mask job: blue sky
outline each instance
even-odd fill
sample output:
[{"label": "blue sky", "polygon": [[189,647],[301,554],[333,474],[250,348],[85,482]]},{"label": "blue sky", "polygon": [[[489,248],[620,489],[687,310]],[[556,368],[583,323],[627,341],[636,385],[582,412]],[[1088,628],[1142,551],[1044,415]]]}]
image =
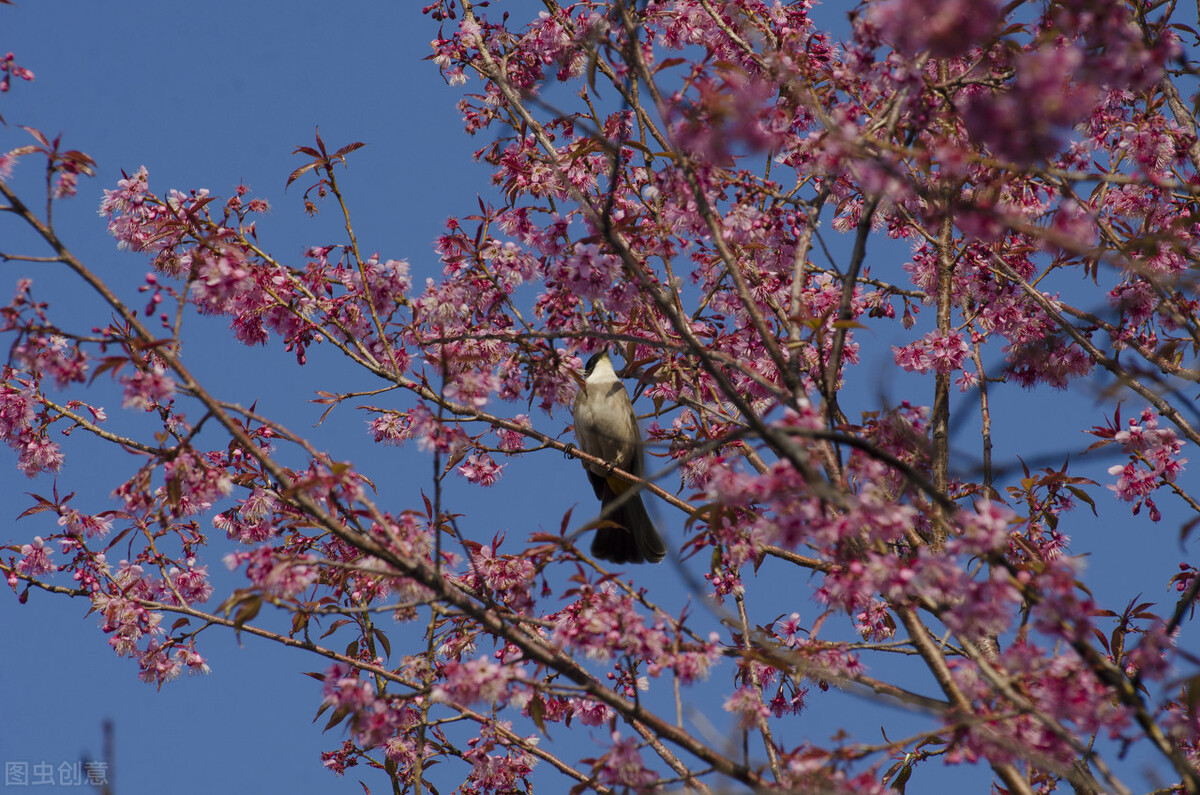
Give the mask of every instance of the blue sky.
[{"label": "blue sky", "polygon": [[[26,142],[25,123],[90,154],[100,166],[97,179],[82,181],[78,197],[57,207],[58,226],[69,246],[135,305],[147,263],[117,249],[95,212],[103,189],[145,164],[153,190],[204,188],[224,197],[241,181],[274,206],[259,226],[263,246],[284,260],[299,261],[304,247],[340,241],[338,217],[329,204],[315,221],[303,215],[300,184],[285,192],[286,176],[302,162],[291,150],[311,143],[316,125],[330,147],[364,141],[341,179],[364,250],[410,261],[417,286],[440,270],[430,245],[448,216],[470,214],[489,188],[488,171],[470,158],[486,142],[462,134],[455,89],[448,89],[426,56],[437,26],[414,3],[210,2],[200,5],[132,1],[117,3],[29,1],[0,9],[0,52],[11,50],[37,77],[0,98],[0,152]],[[59,763],[99,753],[102,720],[115,721],[117,793],[158,792],[169,775],[172,791],[361,792],[353,775],[338,780],[322,769],[318,752],[338,746],[343,735],[309,723],[319,704],[319,686],[300,672],[325,669],[325,662],[223,632],[208,633],[201,651],[211,659],[212,675],[169,682],[160,692],[136,680],[136,664],[113,655],[86,604],[34,592],[26,607],[0,596],[0,762]],[[315,389],[377,387],[320,348],[302,370],[279,348],[247,349],[224,337],[223,322],[194,318],[186,360],[196,373],[220,383],[221,396],[283,419],[339,458],[354,459],[375,479],[391,510],[415,503],[429,480],[429,462],[412,452],[378,448],[367,438],[364,413],[342,409],[321,427],[311,428],[322,410],[308,403]],[[482,542],[504,529],[518,542],[535,529],[557,530],[562,513],[574,503],[589,508],[590,490],[577,465],[555,454],[519,459],[509,466],[501,485],[488,492],[453,483],[447,497],[468,506],[466,534]],[[1161,573],[1179,557],[1170,516],[1154,527],[1096,489],[1103,522],[1077,511],[1066,528],[1093,556],[1089,564],[1117,608],[1143,588],[1161,588]],[[1010,386],[993,397],[1005,409],[996,460],[1086,447],[1092,439],[1062,436],[1055,425],[1088,411],[1104,421],[1087,391],[1026,393]],[[81,509],[104,510],[114,470],[135,465],[85,440],[71,440],[79,445],[60,478],[60,489],[78,491]],[[97,325],[108,318],[95,299],[63,282],[61,270],[0,262],[0,294],[5,302],[16,278],[31,274],[35,291],[66,313],[91,313]],[[26,492],[49,493],[51,479],[24,479],[0,453],[0,541],[26,541],[40,530],[36,520],[13,521],[29,503]],[[681,576],[668,564],[654,570],[658,601],[677,608],[689,599]],[[850,384],[864,408],[886,393],[894,402],[909,382]],[[812,611],[808,601],[791,590],[761,593],[762,605],[778,604],[780,613]],[[827,704],[813,715],[813,738],[827,738],[845,713]],[[888,340],[862,332],[867,355],[887,364]],[[1156,543],[1131,559],[1127,544],[1130,524]],[[220,593],[238,581],[223,571],[217,553],[209,563]],[[22,165],[15,184],[33,192],[41,175]],[[659,511],[677,545],[682,537],[682,520]],[[570,420],[540,416],[535,421],[558,433]],[[4,245],[20,238],[8,219],[0,219]],[[883,247],[895,268],[907,255],[903,246]],[[108,405],[115,422],[137,424],[120,412],[110,394]],[[964,431],[958,445],[975,450],[977,442]],[[1088,471],[1103,483],[1104,461]],[[1155,590],[1146,598],[1164,603],[1170,596]],[[365,774],[377,792],[383,780]]]}]

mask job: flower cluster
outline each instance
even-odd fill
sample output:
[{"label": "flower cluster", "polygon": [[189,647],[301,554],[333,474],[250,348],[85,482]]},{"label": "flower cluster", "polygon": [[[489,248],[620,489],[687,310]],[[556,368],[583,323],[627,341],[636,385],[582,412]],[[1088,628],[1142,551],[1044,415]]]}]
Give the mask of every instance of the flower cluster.
[{"label": "flower cluster", "polygon": [[317,581],[319,573],[311,556],[303,556],[293,559],[284,557],[269,547],[261,547],[254,550],[234,552],[225,557],[225,564],[231,571],[246,564],[246,575],[255,587],[261,589],[264,594],[283,599],[294,598],[309,588]]},{"label": "flower cluster", "polygon": [[1188,460],[1180,457],[1183,442],[1172,429],[1159,427],[1159,418],[1148,408],[1141,413],[1140,418],[1129,418],[1127,427],[1118,430],[1121,412],[1117,412],[1113,425],[1107,428],[1093,428],[1090,432],[1104,440],[1093,445],[1092,449],[1115,442],[1129,458],[1128,463],[1110,466],[1108,473],[1118,479],[1109,488],[1123,501],[1134,503],[1133,514],[1137,514],[1143,505],[1147,507],[1152,521],[1159,521],[1162,513],[1150,495],[1161,488],[1172,485]]},{"label": "flower cluster", "polygon": [[[62,448],[46,436],[44,428],[37,421],[37,401],[35,393],[27,387],[22,388],[6,379],[0,381],[0,435],[9,446],[17,452],[17,466],[27,476],[32,478],[43,472],[55,472],[61,468],[64,458]],[[5,367],[4,373],[7,377],[12,371]]]},{"label": "flower cluster", "polygon": [[27,81],[32,81],[34,78],[34,73],[30,70],[15,63],[15,56],[13,52],[8,52],[0,61],[0,92],[6,92],[10,90],[11,86],[11,79],[14,77]]}]

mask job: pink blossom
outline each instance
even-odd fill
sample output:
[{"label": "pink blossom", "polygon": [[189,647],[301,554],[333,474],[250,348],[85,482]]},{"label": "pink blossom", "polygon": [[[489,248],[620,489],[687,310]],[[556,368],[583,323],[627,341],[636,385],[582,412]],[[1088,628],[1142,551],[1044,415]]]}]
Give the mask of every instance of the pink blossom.
[{"label": "pink blossom", "polygon": [[196,278],[191,284],[191,295],[198,307],[205,313],[222,314],[233,312],[235,308],[234,300],[255,288],[243,254],[236,249],[228,248],[215,255],[197,250],[193,260]]},{"label": "pink blossom", "polygon": [[43,436],[30,436],[16,440],[15,446],[18,452],[18,468],[30,478],[36,477],[40,472],[57,472],[62,466],[64,458],[61,448],[57,443],[52,442]]},{"label": "pink blossom", "polygon": [[1083,252],[1095,245],[1099,233],[1094,214],[1073,199],[1067,199],[1060,203],[1052,217],[1051,230],[1059,236],[1058,241],[1053,241],[1058,248],[1072,249]]},{"label": "pink blossom", "polygon": [[322,765],[335,774],[340,776],[345,774],[346,769],[357,765],[358,761],[354,756],[359,753],[352,740],[346,740],[338,750],[333,752],[321,752]]},{"label": "pink blossom", "polygon": [[575,715],[584,726],[599,726],[609,722],[614,716],[612,709],[604,703],[584,698],[571,698],[568,702]]},{"label": "pink blossom", "polygon": [[959,368],[964,358],[970,354],[970,348],[959,332],[952,330],[949,334],[945,334],[939,329],[926,336],[925,341],[929,348],[931,365],[937,372],[950,372]]},{"label": "pink blossom", "polygon": [[106,516],[95,516],[82,514],[72,509],[66,509],[59,517],[57,523],[71,532],[83,535],[89,538],[102,537],[110,532],[112,523],[110,518]]},{"label": "pink blossom", "polygon": [[187,648],[178,650],[176,655],[178,663],[187,666],[189,675],[206,675],[211,673],[211,669],[206,659],[197,652],[193,645]]},{"label": "pink blossom", "polygon": [[612,733],[612,747],[603,758],[604,762],[600,772],[601,781],[607,785],[616,787],[647,788],[657,781],[657,776],[644,766],[636,741],[632,738],[622,739],[617,731]]},{"label": "pink blossom", "polygon": [[[1110,690],[1099,682],[1089,668],[1071,651],[1048,656],[1043,650],[1024,642],[1019,642],[1007,648],[994,664],[1015,682],[1019,690],[1058,722],[1073,727],[1082,734],[1089,734],[1102,728],[1114,736],[1130,723],[1129,711],[1115,703]],[[972,712],[981,720],[972,722],[961,743],[952,752],[956,759],[1014,759],[1013,748],[1065,763],[1074,758],[1074,749],[1043,722],[992,694],[973,668],[953,661],[952,670],[963,691],[975,701]]]},{"label": "pink blossom", "polygon": [[1128,652],[1129,675],[1141,677],[1145,680],[1160,680],[1171,671],[1170,653],[1177,645],[1178,630],[1168,635],[1165,624],[1160,621],[1153,624],[1143,631],[1135,647]]},{"label": "pink blossom", "polygon": [[148,172],[143,165],[132,177],[126,176],[118,182],[117,190],[104,189],[104,197],[100,206],[99,212],[103,217],[126,212],[143,204],[148,193]]},{"label": "pink blossom", "polygon": [[398,432],[397,441],[409,438],[416,439],[421,450],[427,452],[435,450],[443,454],[458,450],[466,444],[466,435],[458,426],[440,421],[425,405],[421,404],[408,411],[406,416],[407,430]]},{"label": "pink blossom", "polygon": [[1009,629],[1014,611],[1022,602],[1022,594],[1010,581],[1006,573],[997,568],[988,579],[981,581],[963,578],[955,582],[946,583],[943,599],[957,598],[953,607],[945,611],[941,618],[947,627],[957,633],[967,636],[999,636]]},{"label": "pink blossom", "polygon": [[[344,278],[345,285],[354,294],[367,294],[376,313],[384,318],[395,310],[399,302],[405,299],[412,286],[409,262],[391,259],[380,262],[378,253],[371,255],[361,268],[350,271]],[[366,287],[364,291],[364,274]]]},{"label": "pink blossom", "polygon": [[358,672],[343,663],[336,663],[325,671],[323,689],[324,703],[354,713],[361,711],[375,702],[376,694],[372,685],[359,677]]},{"label": "pink blossom", "polygon": [[998,34],[1001,19],[995,0],[886,0],[868,6],[867,20],[878,27],[883,38],[905,54],[914,55],[926,49],[935,58],[954,57]]},{"label": "pink blossom", "polygon": [[270,517],[279,509],[280,505],[273,493],[261,487],[255,487],[247,498],[241,501],[241,505],[238,509],[239,518],[247,522],[259,520]]},{"label": "pink blossom", "polygon": [[705,572],[705,580],[711,584],[714,597],[720,602],[726,597],[744,594],[745,590],[743,580],[731,570]]},{"label": "pink blossom", "polygon": [[[403,771],[410,770],[417,760],[418,743],[411,730],[418,723],[419,715],[416,711],[409,708],[392,709],[395,727],[393,735],[382,742],[386,757]],[[426,758],[432,757],[436,752],[426,744],[424,752]]]},{"label": "pink blossom", "polygon": [[1147,408],[1141,416],[1142,425],[1138,425],[1136,420],[1130,419],[1128,428],[1117,432],[1114,436],[1114,440],[1123,446],[1124,452],[1137,453],[1144,453],[1152,457],[1162,454],[1169,456],[1177,454],[1182,445],[1173,429],[1159,429],[1157,416]]},{"label": "pink blossom", "polygon": [[1054,43],[1021,53],[1015,60],[1016,79],[1010,90],[1001,92],[975,93],[969,101],[963,118],[972,135],[988,145],[998,156],[1022,163],[1051,157],[1061,147],[1063,130],[1078,121],[1092,108],[1097,96],[1097,88],[1079,80],[1085,56],[1081,47]]},{"label": "pink blossom", "polygon": [[911,372],[927,373],[932,370],[943,372],[950,372],[961,367],[963,361],[970,353],[970,347],[959,332],[953,331],[945,335],[938,328],[925,336],[922,340],[900,348],[893,348],[894,359],[899,366]]},{"label": "pink blossom", "polygon": [[38,535],[31,544],[21,545],[20,552],[25,557],[15,566],[18,572],[31,576],[35,576],[52,572],[56,568],[50,559],[51,550],[46,547],[43,539]]},{"label": "pink blossom", "polygon": [[496,554],[494,546],[481,546],[476,554],[471,556],[471,566],[472,574],[477,575],[487,588],[501,592],[517,589],[524,589],[528,588],[535,573],[534,564],[530,561],[518,556],[500,556]]},{"label": "pink blossom", "polygon": [[146,649],[137,657],[140,671],[138,675],[141,680],[148,683],[154,683],[160,687],[164,683],[177,677],[181,671],[182,667],[178,658],[173,658],[169,653],[171,647],[162,645],[156,640],[151,640]]},{"label": "pink blossom", "polygon": [[607,660],[614,654],[627,653],[644,659],[656,659],[662,656],[671,644],[659,621],[649,626],[637,611],[632,597],[617,591],[609,583],[598,589],[583,588],[576,600],[553,616],[554,621],[553,638],[561,646],[581,651],[589,658]]},{"label": "pink blossom", "polygon": [[708,162],[724,165],[732,162],[732,149],[738,145],[751,150],[767,149],[778,142],[780,133],[786,130],[788,123],[786,111],[775,109],[776,89],[772,82],[750,72],[733,69],[720,72],[715,78],[705,77],[698,81],[695,99],[679,97],[670,110],[674,117],[671,134],[679,148]]},{"label": "pink blossom", "polygon": [[1118,476],[1117,483],[1107,487],[1115,492],[1120,499],[1130,502],[1138,501],[1158,488],[1157,476],[1154,471],[1141,468],[1134,461],[1124,465],[1116,465],[1109,467],[1108,471],[1110,475]]},{"label": "pink blossom", "polygon": [[979,383],[979,373],[967,370],[963,370],[955,380],[955,385],[959,388],[960,392],[966,392],[978,387]]},{"label": "pink blossom", "polygon": [[[506,428],[499,428],[496,431],[499,441],[497,447],[502,450],[511,452],[521,450],[525,443],[525,436],[518,431],[511,430]],[[512,421],[520,426],[531,427],[528,415],[521,414],[515,416]]]},{"label": "pink blossom", "polygon": [[174,392],[175,383],[161,366],[154,366],[148,370],[140,370],[131,376],[120,378],[125,387],[122,407],[149,411],[160,405],[165,405]]},{"label": "pink blossom", "polygon": [[708,678],[710,672],[719,663],[723,656],[723,649],[714,636],[710,636],[709,642],[696,649],[689,649],[664,655],[651,662],[648,671],[651,675],[657,675],[663,670],[669,670],[685,685]]},{"label": "pink blossom", "polygon": [[[102,631],[113,634],[108,643],[120,656],[129,656],[135,653],[138,641],[145,635],[157,636],[163,634],[160,625],[162,616],[143,607],[131,599],[118,596],[111,596],[102,592],[95,592],[92,596],[93,604],[103,618]],[[131,582],[129,577],[121,577],[127,582],[136,586],[136,581]]]},{"label": "pink blossom", "polygon": [[458,472],[470,482],[482,486],[492,486],[499,480],[503,466],[495,463],[488,453],[471,453],[463,464],[458,467]]},{"label": "pink blossom", "polygon": [[1036,629],[1051,636],[1065,636],[1071,639],[1089,636],[1096,608],[1092,596],[1078,588],[1080,563],[1077,559],[1066,556],[1060,556],[1047,561],[1032,585],[1036,587],[1041,595],[1041,600],[1033,608]]},{"label": "pink blossom", "polygon": [[905,568],[897,569],[885,562],[883,567],[870,566],[862,560],[851,560],[846,563],[835,567],[824,577],[816,595],[819,600],[836,608],[857,611],[869,604],[874,594],[883,587],[883,583],[878,577],[883,575],[906,586],[913,576],[911,569]]},{"label": "pink blossom", "polygon": [[1045,383],[1055,388],[1066,389],[1071,378],[1088,374],[1094,369],[1094,361],[1076,343],[1054,335],[1012,343],[1007,349],[1010,376],[1020,385],[1027,388],[1032,388],[1040,383]]},{"label": "pink blossom", "polygon": [[[166,484],[156,492],[156,496],[166,498],[174,514],[182,516],[202,513],[211,508],[214,502],[226,496],[232,491],[233,485],[229,476],[223,468],[217,465],[217,460],[214,455],[204,456],[188,449],[163,464],[163,474]],[[136,499],[135,494],[126,495],[127,504]]]},{"label": "pink blossom", "polygon": [[[501,733],[501,728],[511,733],[511,724],[507,722],[487,723],[481,730],[479,736],[468,741],[469,748],[464,755],[465,760],[471,763],[472,770],[461,790],[466,795],[482,795],[486,793],[505,793],[531,790],[527,778],[533,770],[536,759],[523,749],[512,744]],[[531,742],[533,738],[525,738],[525,742]],[[490,753],[497,750],[504,753]]]},{"label": "pink blossom", "polygon": [[776,635],[785,646],[794,646],[803,633],[801,626],[799,621],[800,617],[798,613],[792,613],[788,618],[781,621],[776,631]]},{"label": "pink blossom", "polygon": [[53,194],[54,198],[59,199],[68,198],[76,195],[78,179],[78,174],[69,172],[60,172],[57,177]]},{"label": "pink blossom", "polygon": [[230,553],[223,561],[231,571],[247,563],[246,575],[256,587],[262,589],[265,594],[284,599],[294,598],[314,584],[318,578],[318,571],[311,556],[285,557],[266,546],[255,550]]},{"label": "pink blossom", "polygon": [[88,364],[88,357],[76,346],[70,345],[67,340],[59,335],[51,335],[47,337],[32,336],[26,344],[15,346],[13,358],[24,363],[32,371],[45,373],[53,376],[56,386],[63,388],[72,383],[84,383]]},{"label": "pink blossom", "polygon": [[449,400],[481,409],[487,403],[490,395],[500,389],[500,379],[495,373],[472,370],[467,370],[451,376],[447,379],[444,390],[446,396]]},{"label": "pink blossom", "polygon": [[34,402],[31,394],[17,390],[5,383],[0,383],[0,437],[11,440],[19,437],[22,433],[31,429],[35,415],[34,408]]},{"label": "pink blossom", "polygon": [[368,420],[368,425],[376,442],[382,442],[390,444],[399,444],[405,439],[410,437],[407,420],[405,416],[395,412],[385,412],[379,416]]},{"label": "pink blossom", "polygon": [[173,589],[177,592],[185,604],[194,605],[207,602],[212,595],[213,588],[209,580],[207,566],[199,566],[182,571],[173,567],[168,573],[168,578]]},{"label": "pink blossom", "polygon": [[893,358],[897,365],[909,372],[927,373],[933,366],[923,342],[916,342],[902,347],[893,347]]},{"label": "pink blossom", "polygon": [[726,700],[722,708],[738,717],[739,725],[743,728],[753,728],[759,725],[760,721],[766,719],[770,714],[770,710],[764,702],[761,693],[756,689],[748,686],[744,686],[734,691]]},{"label": "pink blossom", "polygon": [[1135,503],[1133,510],[1136,514],[1144,502],[1149,507],[1152,520],[1157,521],[1160,517],[1159,511],[1149,495],[1166,484],[1173,483],[1188,461],[1178,456],[1184,444],[1170,428],[1159,429],[1157,417],[1149,408],[1141,413],[1140,421],[1130,418],[1127,428],[1114,432],[1095,428],[1092,433],[1103,438],[1110,437],[1129,455],[1128,463],[1112,465],[1108,470],[1109,474],[1117,477],[1117,482],[1109,487],[1121,500]]},{"label": "pink blossom", "polygon": [[484,658],[478,658],[468,663],[461,663],[451,660],[446,663],[441,672],[441,680],[434,686],[431,696],[435,701],[449,701],[465,705],[483,702],[495,705],[503,704],[508,700],[510,683],[523,677],[523,672],[508,666],[499,666]]},{"label": "pink blossom", "polygon": [[276,529],[273,523],[268,519],[254,519],[246,522],[239,517],[237,511],[231,509],[213,517],[213,526],[225,531],[227,538],[247,544],[254,544],[267,540],[275,535]]},{"label": "pink blossom", "polygon": [[117,239],[119,248],[158,254],[167,250],[183,238],[183,230],[171,209],[155,199],[149,192],[147,171],[143,165],[133,176],[127,176],[118,182],[117,190],[105,190],[99,210],[100,215],[109,218],[108,231]]},{"label": "pink blossom", "polygon": [[973,511],[961,511],[957,517],[962,533],[954,550],[970,556],[985,556],[1007,548],[1011,533],[1018,522],[1018,518],[1012,510],[1002,504],[986,500],[979,500],[973,507]]},{"label": "pink blossom", "polygon": [[384,744],[395,734],[399,717],[397,713],[385,699],[378,699],[368,707],[357,712],[353,720],[353,729],[355,741],[364,748],[378,747]]},{"label": "pink blossom", "polygon": [[611,254],[605,253],[595,244],[588,244],[577,247],[573,253],[557,261],[550,269],[549,275],[564,286],[572,294],[582,300],[593,300],[603,298],[608,295],[622,275],[621,261]]},{"label": "pink blossom", "polygon": [[857,613],[855,619],[855,630],[866,640],[870,642],[878,642],[890,639],[895,635],[896,625],[889,612],[887,603],[876,599],[871,602],[867,607]]}]

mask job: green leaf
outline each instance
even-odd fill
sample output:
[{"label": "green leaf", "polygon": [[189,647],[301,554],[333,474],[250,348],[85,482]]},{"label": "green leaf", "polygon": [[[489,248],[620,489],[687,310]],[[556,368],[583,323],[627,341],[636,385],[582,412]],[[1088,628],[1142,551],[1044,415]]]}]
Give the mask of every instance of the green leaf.
[{"label": "green leaf", "polygon": [[235,615],[234,620],[234,629],[239,632],[246,622],[252,620],[259,612],[262,606],[263,600],[261,595],[254,594],[242,602]]}]

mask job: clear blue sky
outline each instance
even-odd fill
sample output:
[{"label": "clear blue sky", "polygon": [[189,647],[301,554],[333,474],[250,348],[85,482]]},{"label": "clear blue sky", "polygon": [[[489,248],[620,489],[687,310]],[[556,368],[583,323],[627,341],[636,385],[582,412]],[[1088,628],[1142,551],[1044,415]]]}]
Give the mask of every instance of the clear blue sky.
[{"label": "clear blue sky", "polygon": [[[469,156],[486,142],[462,134],[455,93],[425,59],[437,27],[411,2],[210,2],[198,5],[130,0],[118,4],[27,0],[17,7],[0,7],[0,53],[11,50],[38,78],[0,97],[0,152],[27,142],[18,124],[33,125],[96,158],[99,178],[82,181],[79,196],[57,208],[58,227],[69,246],[133,303],[147,265],[142,258],[117,251],[96,212],[102,189],[145,164],[153,190],[207,188],[223,197],[242,181],[274,206],[258,227],[265,247],[284,260],[298,261],[305,246],[341,241],[332,206],[314,221],[303,215],[300,189],[283,190],[287,176],[301,161],[290,151],[312,142],[315,125],[330,146],[364,141],[341,180],[364,250],[411,261],[416,285],[439,270],[430,246],[448,216],[473,213],[477,194],[489,191],[488,172]],[[310,722],[319,704],[319,685],[299,672],[324,669],[326,662],[221,632],[210,632],[200,650],[210,658],[213,674],[169,683],[160,692],[136,680],[136,663],[115,657],[85,604],[34,592],[28,606],[0,597],[0,761],[62,762],[100,753],[100,722],[112,719],[117,733],[115,781],[119,795],[158,791],[166,774],[175,793],[246,792],[361,792],[353,775],[338,780],[322,769],[318,753],[341,743],[339,730],[326,735]],[[346,369],[328,350],[314,350],[304,371],[276,347],[247,350],[224,338],[221,322],[192,321],[213,340],[184,351],[195,372],[224,381],[221,397],[259,408],[304,431],[321,411],[307,402],[315,389],[379,386]],[[455,485],[449,496],[468,508],[467,534],[484,542],[501,529],[518,541],[536,529],[556,530],[563,511],[576,503],[590,508],[590,491],[576,463],[545,455],[516,460],[492,492]],[[1095,489],[1104,522],[1079,511],[1065,530],[1094,555],[1090,564],[1118,604],[1162,582],[1144,575],[1177,561],[1170,515],[1156,528]],[[336,457],[365,462],[391,510],[413,503],[430,478],[428,461],[410,452],[376,448],[365,434],[365,414],[344,409],[310,435]],[[998,440],[997,459],[1086,447],[1091,439],[1053,435],[1056,420],[1096,411],[1088,394],[1024,393],[1012,387],[994,396],[1011,420]],[[0,450],[0,540],[25,542],[46,525],[14,517],[29,504],[25,492],[49,493],[51,479],[25,480]],[[64,490],[78,490],[81,509],[103,511],[113,469],[134,464],[95,446],[97,457],[71,456],[61,478]],[[0,297],[5,303],[17,277],[32,274],[36,291],[72,312],[98,308],[91,296],[63,287],[61,270],[0,263]],[[679,606],[688,596],[677,573],[667,564],[655,571],[659,602]],[[847,711],[813,702],[813,738],[827,738]],[[851,385],[866,407],[884,393],[893,401],[905,397],[898,383]],[[793,591],[760,596],[813,618],[811,604]],[[1130,559],[1127,534],[1131,522],[1157,543]],[[208,563],[221,593],[237,580],[224,573],[216,553]],[[879,361],[887,356],[888,340],[861,335]],[[40,175],[23,165],[16,184],[34,191]],[[567,417],[534,418],[553,434],[567,425]],[[666,517],[677,546],[682,536],[682,521]],[[15,239],[11,221],[0,220],[4,245]],[[887,253],[901,263],[907,252],[893,245]],[[965,433],[958,446],[975,450],[977,442]],[[1146,598],[1164,603],[1170,595],[1155,589]],[[383,779],[365,772],[367,782],[378,792]],[[1103,483],[1104,461],[1088,470]],[[554,498],[543,506],[529,494]],[[110,397],[110,417],[122,413]]]}]

